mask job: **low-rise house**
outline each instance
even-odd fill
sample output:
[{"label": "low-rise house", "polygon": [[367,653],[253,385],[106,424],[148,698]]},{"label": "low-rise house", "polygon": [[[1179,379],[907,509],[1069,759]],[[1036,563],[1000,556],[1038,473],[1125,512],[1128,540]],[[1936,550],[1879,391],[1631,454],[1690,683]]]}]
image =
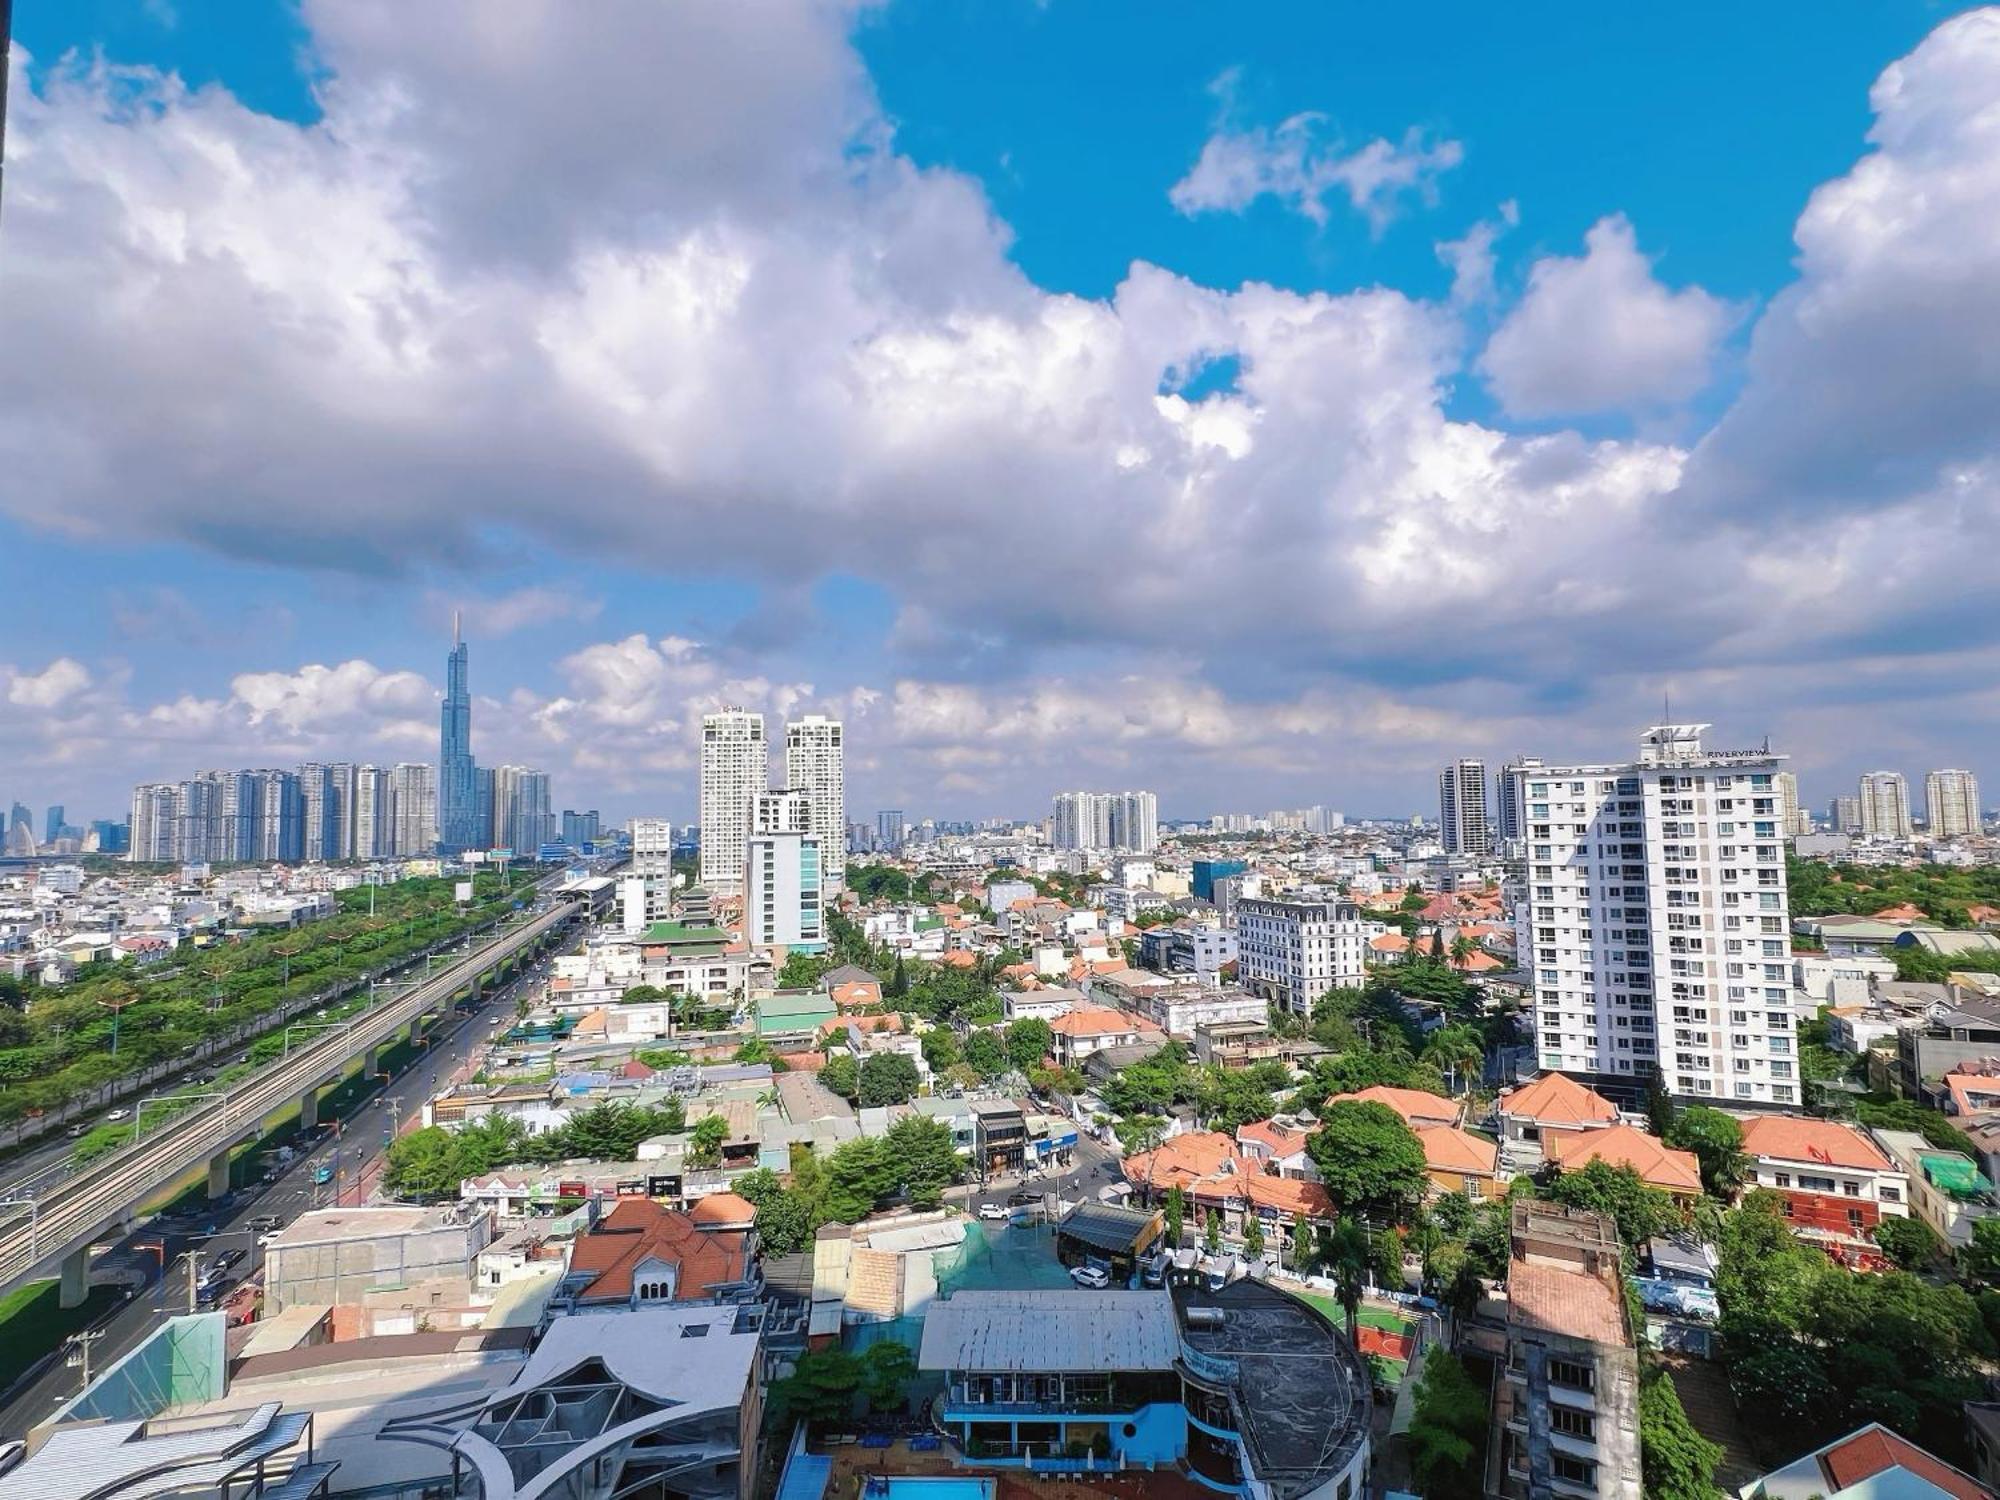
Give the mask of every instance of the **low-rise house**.
[{"label": "low-rise house", "polygon": [[684,1212],[643,1197],[621,1199],[589,1232],[578,1237],[572,1247],[569,1266],[552,1302],[561,1309],[699,1301],[755,1301],[762,1287],[756,1256],[755,1207],[731,1192],[704,1196]]},{"label": "low-rise house", "polygon": [[1961,1152],[1934,1147],[1920,1133],[1874,1128],[1869,1133],[1908,1177],[1910,1209],[1955,1249],[1971,1244],[1974,1226],[1979,1220],[2000,1216],[2000,1199],[1996,1199],[1992,1182],[1981,1171],[1979,1165]]},{"label": "low-rise house", "polygon": [[1317,1181],[1319,1174],[1306,1150],[1311,1130],[1295,1117],[1280,1115],[1267,1120],[1249,1123],[1237,1128],[1235,1139],[1239,1152],[1258,1164],[1264,1170],[1280,1176]]},{"label": "low-rise house", "polygon": [[1091,1003],[1082,991],[1064,987],[1046,987],[1038,989],[1002,994],[1003,1017],[1008,1022],[1026,1019],[1037,1019],[1051,1022],[1072,1011],[1091,1008]]},{"label": "low-rise house", "polygon": [[855,965],[841,965],[830,970],[821,977],[821,987],[833,1000],[837,1009],[844,1011],[859,1009],[881,1004],[883,999],[882,981],[870,971]]},{"label": "low-rise house", "polygon": [[1684,1206],[1692,1206],[1703,1194],[1698,1162],[1693,1153],[1670,1147],[1644,1131],[1622,1123],[1597,1131],[1565,1133],[1544,1138],[1544,1158],[1565,1172],[1579,1170],[1598,1160],[1611,1166],[1632,1168],[1646,1184],[1663,1190]]},{"label": "low-rise house", "polygon": [[1542,1158],[1550,1139],[1609,1128],[1619,1122],[1618,1112],[1610,1102],[1562,1072],[1548,1072],[1525,1084],[1501,1094],[1494,1109],[1503,1145],[1510,1157],[1529,1162]]},{"label": "low-rise house", "polygon": [[1453,1125],[1431,1125],[1414,1130],[1424,1151],[1427,1173],[1434,1192],[1480,1200],[1498,1198],[1505,1190],[1498,1173],[1498,1147],[1494,1141]]},{"label": "low-rise house", "polygon": [[1879,1423],[1871,1423],[1834,1442],[1808,1452],[1792,1462],[1752,1480],[1738,1491],[1743,1500],[1943,1500],[1994,1500],[1993,1492],[1986,1486]]},{"label": "low-rise house", "polygon": [[1335,1096],[1327,1101],[1329,1105],[1340,1102],[1380,1103],[1391,1109],[1413,1129],[1439,1125],[1454,1126],[1461,1122],[1462,1106],[1451,1100],[1421,1090],[1375,1085],[1354,1093]]},{"label": "low-rise house", "polygon": [[1152,1038],[1164,1038],[1161,1029],[1150,1021],[1122,1011],[1094,1008],[1068,1012],[1051,1020],[1056,1062],[1062,1066],[1078,1066],[1093,1053],[1106,1047],[1133,1044]]},{"label": "low-rise house", "polygon": [[1834,1121],[1777,1115],[1750,1117],[1742,1122],[1742,1151],[1749,1164],[1745,1187],[1772,1189],[1782,1196],[1784,1214],[1796,1235],[1819,1246],[1838,1261],[1860,1268],[1878,1269],[1887,1262],[1871,1233],[1882,1218],[1909,1216],[1909,1176],[1861,1130]]}]

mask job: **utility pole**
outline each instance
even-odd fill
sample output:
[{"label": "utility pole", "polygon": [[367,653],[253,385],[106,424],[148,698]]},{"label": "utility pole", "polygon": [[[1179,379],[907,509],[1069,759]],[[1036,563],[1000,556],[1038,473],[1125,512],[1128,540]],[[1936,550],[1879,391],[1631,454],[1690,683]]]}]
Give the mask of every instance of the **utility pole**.
[{"label": "utility pole", "polygon": [[[106,1330],[98,1329],[72,1335],[68,1341],[71,1351],[65,1362],[69,1367],[81,1369],[82,1381],[79,1394],[88,1390],[90,1383],[90,1350],[93,1343],[104,1336]],[[0,4],[4,4],[6,0],[0,0]]]}]

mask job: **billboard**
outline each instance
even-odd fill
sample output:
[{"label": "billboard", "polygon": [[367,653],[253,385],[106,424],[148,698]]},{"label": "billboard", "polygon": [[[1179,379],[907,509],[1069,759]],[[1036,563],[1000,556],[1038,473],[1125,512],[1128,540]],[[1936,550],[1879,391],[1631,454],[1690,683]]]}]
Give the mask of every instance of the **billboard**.
[{"label": "billboard", "polygon": [[474,888],[473,881],[458,881],[455,886],[455,900],[462,904],[470,903],[473,898]]}]

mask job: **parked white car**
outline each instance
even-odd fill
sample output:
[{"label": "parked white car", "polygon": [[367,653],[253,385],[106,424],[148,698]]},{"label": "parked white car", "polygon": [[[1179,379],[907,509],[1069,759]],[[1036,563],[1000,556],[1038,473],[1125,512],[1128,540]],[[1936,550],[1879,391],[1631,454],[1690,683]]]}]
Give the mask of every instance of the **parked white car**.
[{"label": "parked white car", "polygon": [[1107,1272],[1099,1268],[1087,1265],[1079,1265],[1071,1268],[1069,1273],[1073,1281],[1081,1287],[1093,1289],[1107,1289],[1110,1285],[1110,1278]]},{"label": "parked white car", "polygon": [[990,1221],[1006,1221],[1010,1216],[1010,1212],[1006,1206],[1000,1203],[989,1202],[980,1205],[976,1213],[980,1219]]}]

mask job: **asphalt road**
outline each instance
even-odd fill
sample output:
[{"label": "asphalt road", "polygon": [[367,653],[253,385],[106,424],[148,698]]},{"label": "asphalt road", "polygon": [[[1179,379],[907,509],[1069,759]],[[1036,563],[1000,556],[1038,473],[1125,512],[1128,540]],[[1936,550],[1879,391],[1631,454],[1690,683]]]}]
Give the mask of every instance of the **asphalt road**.
[{"label": "asphalt road", "polygon": [[1072,1165],[1037,1175],[1031,1172],[1025,1178],[1007,1177],[971,1190],[964,1198],[970,1212],[990,1203],[1005,1207],[1009,1198],[1023,1192],[1041,1195],[1047,1207],[1054,1208],[1051,1196],[1059,1193],[1061,1202],[1074,1203],[1083,1199],[1095,1199],[1102,1188],[1123,1181],[1119,1155],[1086,1134],[1080,1126],[1078,1142],[1072,1154]]},{"label": "asphalt road", "polygon": [[[224,1203],[174,1219],[157,1218],[93,1259],[93,1270],[134,1269],[153,1279],[105,1323],[90,1352],[93,1375],[135,1348],[166,1318],[189,1311],[188,1251],[201,1252],[204,1267],[225,1250],[238,1249],[244,1256],[228,1273],[217,1301],[262,1265],[251,1220],[272,1214],[286,1224],[311,1208],[333,1206],[336,1188],[344,1205],[364,1203],[373,1187],[392,1128],[406,1129],[419,1120],[424,1102],[458,1076],[475,1070],[491,1036],[513,1018],[521,986],[546,977],[546,958],[520,977],[488,993],[480,1008],[461,1020],[440,1023],[423,1053],[338,1130],[322,1123],[307,1146],[272,1182],[236,1192]],[[19,1438],[82,1388],[81,1372],[58,1360],[0,1410],[0,1440]],[[313,1180],[322,1166],[333,1168],[333,1180],[319,1185]]]}]

